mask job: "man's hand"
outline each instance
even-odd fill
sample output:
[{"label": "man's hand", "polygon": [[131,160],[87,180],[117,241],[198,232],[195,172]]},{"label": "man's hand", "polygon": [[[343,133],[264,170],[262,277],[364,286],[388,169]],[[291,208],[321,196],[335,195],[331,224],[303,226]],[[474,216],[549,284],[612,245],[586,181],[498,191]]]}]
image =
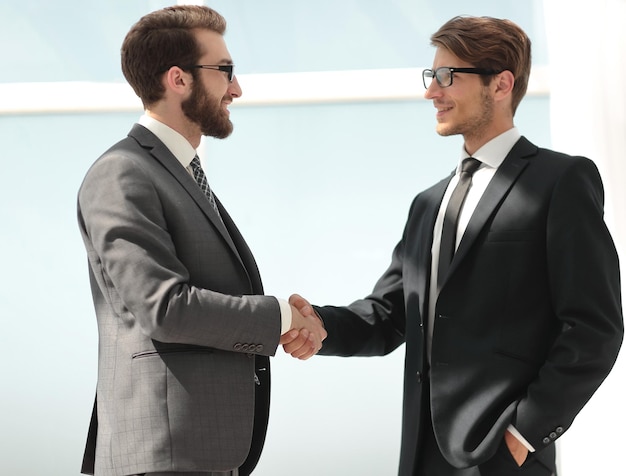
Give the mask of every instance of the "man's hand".
[{"label": "man's hand", "polygon": [[297,294],[292,294],[289,299],[289,303],[293,306],[304,316],[313,316],[318,317],[309,301]]},{"label": "man's hand", "polygon": [[511,432],[507,430],[504,435],[505,442],[512,456],[518,465],[521,466],[526,461],[529,451]]},{"label": "man's hand", "polygon": [[322,348],[322,341],[328,336],[320,319],[314,312],[308,301],[301,298],[308,306],[307,314],[303,315],[302,311],[292,302],[293,295],[289,302],[292,306],[292,328],[286,333],[281,336],[280,341],[285,351],[294,357],[301,360],[305,360],[316,354]]}]

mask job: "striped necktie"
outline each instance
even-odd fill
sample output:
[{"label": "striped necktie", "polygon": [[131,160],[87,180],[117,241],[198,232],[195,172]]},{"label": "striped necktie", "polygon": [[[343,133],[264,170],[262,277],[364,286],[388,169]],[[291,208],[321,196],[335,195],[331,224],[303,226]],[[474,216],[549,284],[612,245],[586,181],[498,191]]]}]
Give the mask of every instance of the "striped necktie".
[{"label": "striped necktie", "polygon": [[200,160],[198,156],[196,155],[191,162],[191,166],[194,178],[205,195],[208,198],[209,202],[218,215],[220,215],[215,198],[210,187],[206,176],[201,166]]}]

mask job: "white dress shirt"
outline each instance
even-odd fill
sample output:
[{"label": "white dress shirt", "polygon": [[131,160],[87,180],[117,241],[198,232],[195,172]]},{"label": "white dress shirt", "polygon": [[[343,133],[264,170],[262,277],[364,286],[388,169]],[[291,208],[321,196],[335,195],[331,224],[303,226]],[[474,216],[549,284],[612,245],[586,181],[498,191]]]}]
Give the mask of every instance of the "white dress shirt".
[{"label": "white dress shirt", "polygon": [[[517,128],[514,127],[491,140],[474,153],[472,157],[480,161],[481,165],[474,175],[459,216],[455,248],[458,248],[471,217],[488,185],[507,155],[521,136]],[[441,236],[445,211],[453,191],[459,180],[462,161],[470,156],[463,146],[461,157],[457,166],[456,173],[452,178],[443,197],[434,227],[433,234],[431,273],[429,296],[427,350],[427,355],[430,360],[433,330],[435,319],[435,307],[437,299],[438,266]],[[511,424],[508,429],[529,451],[534,452],[534,448]]]},{"label": "white dress shirt", "polygon": [[[190,165],[197,152],[185,138],[179,133],[170,127],[146,114],[143,114],[137,122],[152,132],[170,151],[187,171],[193,177],[193,172]],[[280,306],[281,318],[281,335],[285,333],[291,328],[292,318],[292,313],[290,304],[285,300],[276,298]]]}]

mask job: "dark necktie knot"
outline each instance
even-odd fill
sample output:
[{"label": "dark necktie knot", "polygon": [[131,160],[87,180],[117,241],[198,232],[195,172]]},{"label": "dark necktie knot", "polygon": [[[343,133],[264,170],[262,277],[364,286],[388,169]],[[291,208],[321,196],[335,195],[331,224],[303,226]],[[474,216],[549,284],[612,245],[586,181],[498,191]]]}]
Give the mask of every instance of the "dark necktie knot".
[{"label": "dark necktie knot", "polygon": [[201,168],[201,163],[199,158],[196,154],[192,160],[191,163],[192,169]]},{"label": "dark necktie knot", "polygon": [[477,171],[481,164],[480,160],[470,157],[463,160],[461,166],[461,174],[468,174],[470,177]]}]

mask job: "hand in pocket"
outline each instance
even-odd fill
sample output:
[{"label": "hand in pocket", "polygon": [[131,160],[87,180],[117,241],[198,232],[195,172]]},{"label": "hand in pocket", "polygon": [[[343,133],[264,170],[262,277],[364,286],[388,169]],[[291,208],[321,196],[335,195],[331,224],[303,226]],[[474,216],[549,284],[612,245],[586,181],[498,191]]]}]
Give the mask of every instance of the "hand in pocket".
[{"label": "hand in pocket", "polygon": [[509,431],[507,430],[504,435],[505,442],[508,449],[511,454],[517,465],[521,467],[526,460],[529,452],[527,448]]}]

